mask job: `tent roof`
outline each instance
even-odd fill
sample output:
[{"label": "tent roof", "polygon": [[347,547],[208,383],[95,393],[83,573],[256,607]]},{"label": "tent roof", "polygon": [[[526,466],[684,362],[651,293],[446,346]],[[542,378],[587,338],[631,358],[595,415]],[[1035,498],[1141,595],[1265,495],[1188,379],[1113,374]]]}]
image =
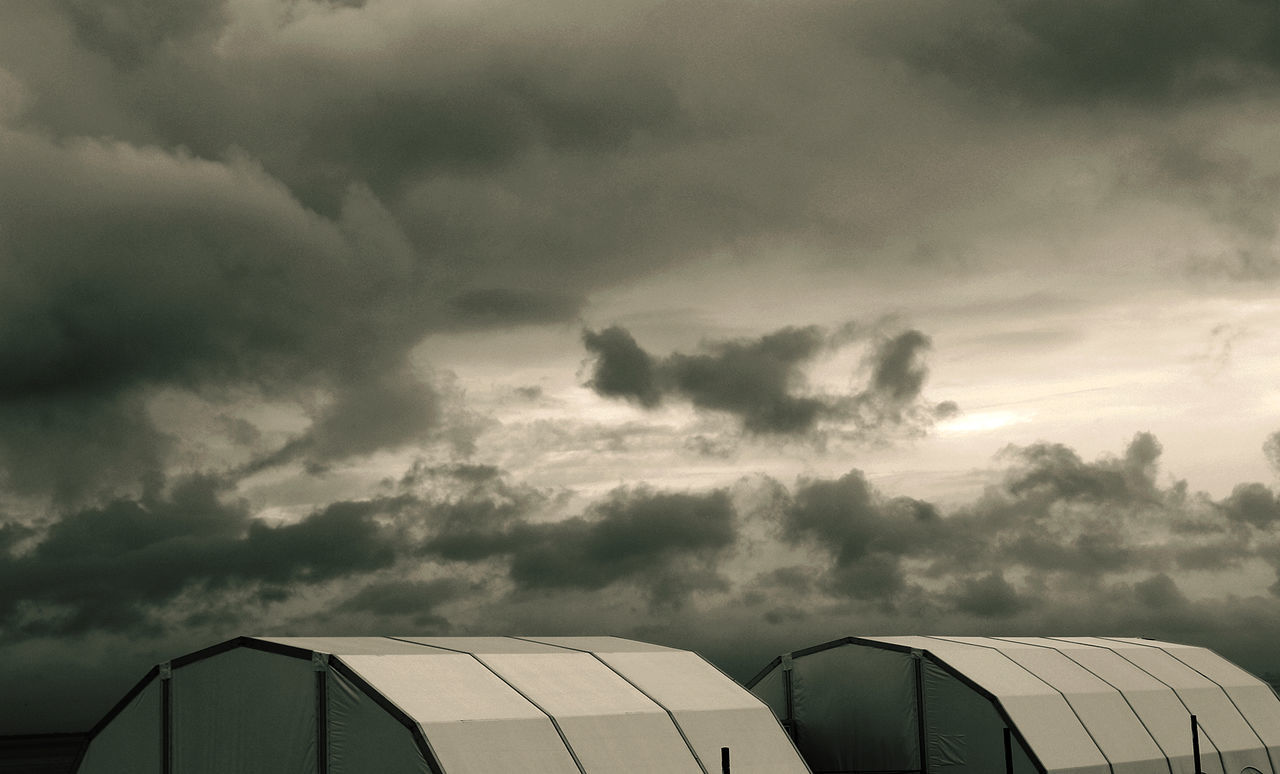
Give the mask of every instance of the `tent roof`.
[{"label": "tent roof", "polygon": [[[805,766],[767,706],[694,653],[613,637],[405,637],[240,637],[171,661],[174,670],[239,647],[330,664],[330,668],[376,701],[411,732],[419,749],[437,772],[493,769],[483,761],[519,759],[527,772],[578,774],[582,771],[609,771],[622,761],[630,772],[703,774],[718,765],[721,746],[728,746],[745,771],[805,773]],[[158,673],[156,669],[98,725],[99,730]]]},{"label": "tent roof", "polygon": [[[1189,769],[1191,750],[1188,715],[1194,713],[1207,739],[1205,770],[1238,771],[1242,765],[1266,766],[1280,763],[1280,703],[1269,686],[1207,649],[1146,639],[1100,638],[891,636],[887,637],[848,637],[788,654],[792,659],[850,644],[924,654],[992,700],[1022,736],[1047,770],[1121,771],[1147,760],[1168,758],[1175,769]],[[781,656],[747,684],[752,687],[781,662]]]}]

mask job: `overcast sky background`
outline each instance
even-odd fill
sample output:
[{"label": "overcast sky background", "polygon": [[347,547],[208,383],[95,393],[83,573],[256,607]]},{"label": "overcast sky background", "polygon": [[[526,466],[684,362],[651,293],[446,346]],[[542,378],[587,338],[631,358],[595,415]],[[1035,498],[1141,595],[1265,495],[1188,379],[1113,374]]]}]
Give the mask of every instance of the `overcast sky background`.
[{"label": "overcast sky background", "polygon": [[1280,5],[1258,0],[1053,0],[517,3],[504,0],[0,0],[0,696],[0,733],[85,730],[155,662],[240,634],[614,634],[696,649],[742,679],[780,652],[851,634],[1147,635],[1208,646],[1256,671],[1280,671],[1280,502],[1280,303]]}]

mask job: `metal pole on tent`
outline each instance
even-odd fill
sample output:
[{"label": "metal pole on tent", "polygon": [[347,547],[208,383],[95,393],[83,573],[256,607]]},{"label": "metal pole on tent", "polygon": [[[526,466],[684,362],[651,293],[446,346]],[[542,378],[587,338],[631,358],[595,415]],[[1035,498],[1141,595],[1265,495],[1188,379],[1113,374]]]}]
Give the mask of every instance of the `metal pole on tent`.
[{"label": "metal pole on tent", "polygon": [[730,774],[730,751],[728,747],[722,747],[721,750],[722,774]]},{"label": "metal pole on tent", "polygon": [[1003,730],[1003,736],[1005,767],[1006,774],[1013,774],[1013,754],[1011,730],[1006,726]]},{"label": "metal pole on tent", "polygon": [[1192,743],[1194,767],[1196,774],[1202,774],[1201,765],[1201,757],[1198,735],[1198,723],[1196,715],[1190,715],[1192,738]]}]

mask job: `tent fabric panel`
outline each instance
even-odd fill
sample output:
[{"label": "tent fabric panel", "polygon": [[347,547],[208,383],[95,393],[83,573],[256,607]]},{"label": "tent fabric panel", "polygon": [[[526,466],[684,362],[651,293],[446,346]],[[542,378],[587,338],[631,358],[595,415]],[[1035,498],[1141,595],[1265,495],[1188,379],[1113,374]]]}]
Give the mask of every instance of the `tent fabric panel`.
[{"label": "tent fabric panel", "polygon": [[[976,692],[931,659],[925,658],[921,667],[929,771],[950,774],[990,774],[1005,770],[1003,732],[1005,722],[990,699]],[[1035,774],[1037,768],[1018,742],[1015,746],[1015,774]]]},{"label": "tent fabric panel", "polygon": [[161,680],[153,679],[105,726],[93,737],[77,770],[78,774],[117,774],[122,771],[135,774],[161,774]]},{"label": "tent fabric panel", "polygon": [[1238,666],[1207,649],[1166,643],[1154,643],[1174,657],[1202,674],[1223,688],[1231,700],[1268,747],[1274,750],[1280,743],[1280,701],[1268,685]]},{"label": "tent fabric panel", "polygon": [[[919,724],[916,711],[915,665],[911,654],[860,646],[842,646],[812,653],[792,660],[792,681],[797,743],[812,767],[819,771],[873,771],[918,770],[920,766]],[[858,701],[850,701],[849,696],[858,696]]]},{"label": "tent fabric panel", "polygon": [[[549,719],[544,715],[538,718],[423,723],[422,730],[445,774],[498,774],[518,771],[522,774],[581,774],[574,759]],[[371,768],[365,771],[379,771]]]},{"label": "tent fabric panel", "polygon": [[665,712],[620,714],[578,715],[555,718],[586,774],[702,774],[701,767]]},{"label": "tent fabric panel", "polygon": [[695,653],[670,650],[661,652],[597,652],[598,658],[662,706],[669,710],[762,709],[762,701],[725,676]]},{"label": "tent fabric panel", "polygon": [[1168,774],[1168,767],[1163,753],[1119,691],[1054,649],[976,637],[974,643],[990,643],[1017,664],[1031,672],[1061,693],[1113,768],[1115,774]]},{"label": "tent fabric panel", "polygon": [[664,710],[590,654],[559,650],[555,653],[516,654],[500,653],[478,654],[477,658],[536,705],[558,719],[565,717],[628,713],[653,713],[667,716]]},{"label": "tent fabric panel", "polygon": [[578,637],[521,637],[520,639],[561,647],[587,651],[600,654],[609,653],[670,652],[687,652],[655,644],[609,636],[580,636]]},{"label": "tent fabric panel", "polygon": [[1099,748],[1061,694],[1030,672],[1024,669],[996,650],[968,644],[928,638],[928,651],[995,696],[1046,768],[1051,771],[1094,771],[1100,774],[1110,774],[1110,767]]},{"label": "tent fabric panel", "polygon": [[455,651],[479,655],[486,654],[565,653],[563,648],[523,639],[493,636],[495,637],[403,637],[398,640]]},{"label": "tent fabric panel", "polygon": [[736,774],[808,774],[807,768],[776,719],[767,707],[758,705],[754,708],[724,709],[709,711],[683,710],[673,712],[676,721],[689,743],[710,772],[719,772],[720,749],[727,746],[730,750],[732,771]]},{"label": "tent fabric panel", "polygon": [[[1056,638],[1045,641],[1073,660],[1123,691],[1124,697],[1167,756],[1173,774],[1195,774],[1189,725],[1189,712],[1172,689],[1107,647]],[[1201,738],[1202,770],[1207,774],[1225,774],[1216,748],[1208,738]]]},{"label": "tent fabric panel", "polygon": [[487,666],[531,701],[554,718],[587,774],[618,771],[701,772],[696,761],[667,712],[590,654],[567,651],[553,653],[511,654],[494,653],[476,656]]},{"label": "tent fabric panel", "polygon": [[443,652],[427,657],[401,655],[365,656],[343,656],[342,661],[400,709],[420,723],[507,719],[546,719],[544,714],[470,655]]},{"label": "tent fabric panel", "polygon": [[[446,774],[473,771],[527,771],[532,774],[577,773],[577,767],[549,717],[470,655],[440,651],[438,656],[342,656],[342,662],[418,723]],[[512,759],[520,762],[515,768],[504,768]]]},{"label": "tent fabric panel", "polygon": [[174,669],[171,680],[172,750],[174,771],[183,774],[224,774],[228,772],[287,774],[314,774],[317,769],[316,740],[316,696],[315,673],[310,662],[246,648],[239,648]]},{"label": "tent fabric panel", "polygon": [[404,642],[386,637],[255,637],[255,639],[332,655],[372,655],[417,654],[429,655],[437,651],[414,644]]},{"label": "tent fabric panel", "polygon": [[1271,766],[1261,741],[1219,686],[1158,647],[1100,638],[1099,643],[1106,643],[1125,658],[1174,689],[1190,714],[1196,714],[1203,734],[1210,739],[1218,751],[1228,774],[1252,766],[1261,771],[1272,771]]},{"label": "tent fabric panel", "polygon": [[432,774],[430,767],[418,747],[409,728],[379,705],[375,700],[337,671],[332,669],[327,672],[328,725],[328,774],[364,774],[375,771],[381,774]]}]

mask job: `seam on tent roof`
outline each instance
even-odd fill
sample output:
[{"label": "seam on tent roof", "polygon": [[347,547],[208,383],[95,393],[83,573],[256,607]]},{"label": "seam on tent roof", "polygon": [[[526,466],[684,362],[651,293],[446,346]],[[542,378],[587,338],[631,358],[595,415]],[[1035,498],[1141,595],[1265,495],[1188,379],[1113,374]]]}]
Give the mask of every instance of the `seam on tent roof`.
[{"label": "seam on tent roof", "polygon": [[1145,642],[1134,642],[1130,640],[1121,640],[1117,638],[1103,638],[1108,640],[1129,642],[1161,651],[1199,674],[1218,688],[1241,717],[1259,742],[1268,759],[1268,763],[1271,767],[1273,774],[1276,772],[1275,764],[1267,745],[1249,719],[1236,703],[1224,686],[1198,669],[1179,657],[1176,653],[1159,645],[1149,645]]},{"label": "seam on tent roof", "polygon": [[1114,766],[1107,755],[1066,694],[1030,669],[1018,663],[998,648],[990,645],[938,636],[930,636],[931,639],[989,649],[997,653],[1003,658],[1045,685],[1060,696],[1068,708],[1077,719],[1078,724],[1090,739],[1106,764],[1111,774],[1115,774]]},{"label": "seam on tent roof", "polygon": [[1069,653],[1062,649],[1048,645],[1017,640],[1005,637],[991,637],[993,639],[1048,649],[1060,654],[1094,676],[1099,680],[1116,690],[1142,726],[1151,738],[1156,747],[1165,758],[1168,769],[1173,774],[1172,760],[1169,754],[1154,735],[1141,715],[1133,706],[1125,692],[1076,659]]},{"label": "seam on tent roof", "polygon": [[344,662],[340,655],[330,654],[329,668],[352,683],[389,714],[409,730],[414,741],[430,770],[435,774],[445,774],[436,754],[419,723],[393,701],[366,680],[352,667]]},{"label": "seam on tent roof", "polygon": [[500,674],[476,654],[471,652],[450,648],[440,645],[430,645],[423,643],[416,643],[396,637],[387,638],[414,644],[469,656],[546,716],[559,736],[581,774],[587,774],[572,746],[555,717],[539,704]]},{"label": "seam on tent roof", "polygon": [[[1167,687],[1184,707],[1189,716],[1193,714],[1178,690],[1143,667],[1125,656],[1121,651],[1115,648],[1103,645],[1099,645],[1089,642],[1079,643],[1109,651],[1113,653]],[[1221,768],[1226,774],[1230,774],[1221,750],[1210,734],[1201,726],[1197,729],[1202,733],[1212,746],[1219,759]],[[1073,642],[1068,638],[1049,638],[1053,639],[1060,639],[1067,642]],[[1106,638],[1098,637],[1093,639],[1108,641]]]},{"label": "seam on tent roof", "polygon": [[[706,766],[688,738],[671,710],[635,683],[605,661],[595,652],[564,645],[557,644],[553,647],[559,647],[572,651],[588,654],[605,667],[629,684],[649,700],[666,712],[673,725],[686,745],[703,774],[709,774]],[[510,638],[539,644],[552,645],[531,638],[513,636]]]}]

